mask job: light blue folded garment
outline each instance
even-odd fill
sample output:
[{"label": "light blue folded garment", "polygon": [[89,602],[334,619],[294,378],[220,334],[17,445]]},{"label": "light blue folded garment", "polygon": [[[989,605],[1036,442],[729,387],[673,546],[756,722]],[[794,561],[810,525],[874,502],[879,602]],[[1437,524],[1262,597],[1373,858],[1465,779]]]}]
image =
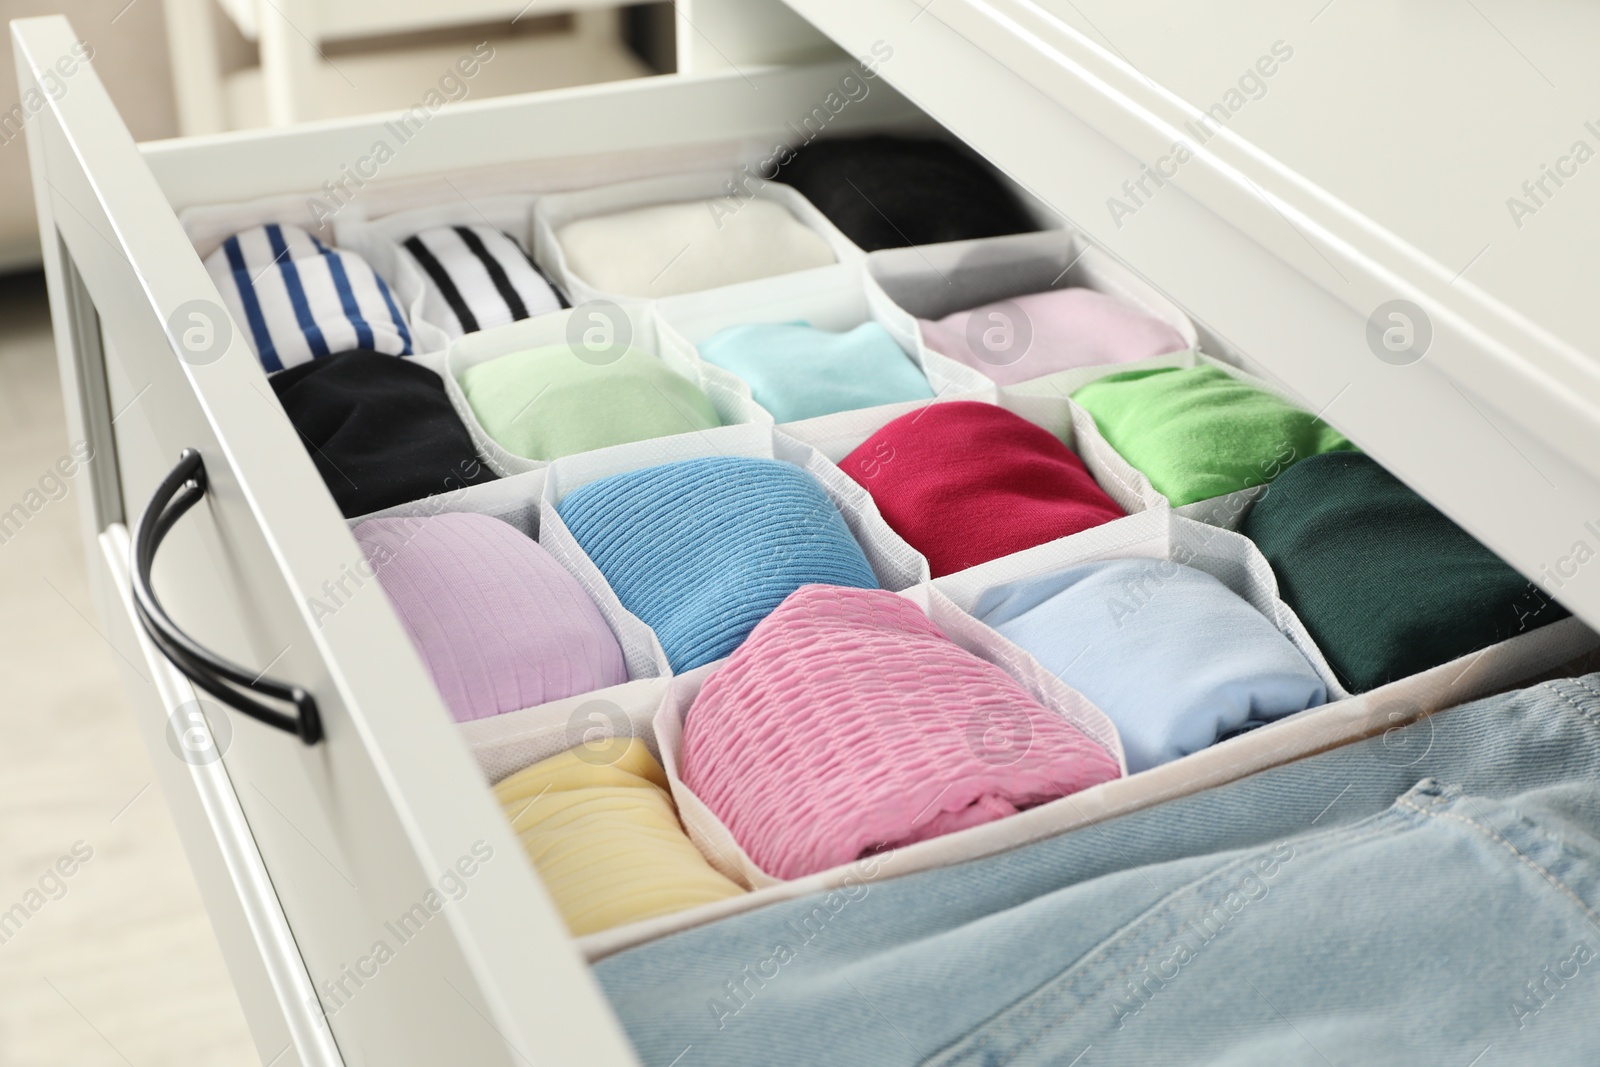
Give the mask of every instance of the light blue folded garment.
[{"label": "light blue folded garment", "polygon": [[788,462],[765,458],[718,456],[686,460],[612,475],[575,488],[557,508],[577,543],[598,567],[625,608],[654,629],[674,672],[684,672],[732,653],[758,623],[792,593],[807,583],[878,589],[872,566],[830,497],[810,473]]},{"label": "light blue folded garment", "polygon": [[703,359],[736,374],[749,384],[753,397],[781,423],[867,407],[931,398],[935,395],[919,368],[879,324],[870,321],[843,333],[828,332],[803,323],[751,324],[726,328],[697,346]]},{"label": "light blue folded garment", "polygon": [[1110,717],[1122,736],[1130,772],[1137,772],[1200,750],[1231,734],[1327,702],[1326,687],[1304,655],[1268,619],[1210,574],[1167,560],[1131,559],[1092,563],[994,588],[981,596],[972,614],[1036,657],[1048,669],[1085,695]]}]

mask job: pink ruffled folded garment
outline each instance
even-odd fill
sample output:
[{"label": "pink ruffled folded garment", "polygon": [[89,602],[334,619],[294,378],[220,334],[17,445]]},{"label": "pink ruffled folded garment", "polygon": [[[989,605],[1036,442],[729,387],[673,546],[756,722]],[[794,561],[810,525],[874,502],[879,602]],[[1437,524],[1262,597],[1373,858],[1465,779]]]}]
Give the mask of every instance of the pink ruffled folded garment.
[{"label": "pink ruffled folded garment", "polygon": [[793,879],[882,851],[986,823],[1120,776],[1118,761],[1055,711],[1044,706],[1000,668],[957,646],[911,601],[887,591],[808,585],[789,596],[707,681],[685,718],[681,763],[683,780],[717,815],[756,864],[776,878]]}]

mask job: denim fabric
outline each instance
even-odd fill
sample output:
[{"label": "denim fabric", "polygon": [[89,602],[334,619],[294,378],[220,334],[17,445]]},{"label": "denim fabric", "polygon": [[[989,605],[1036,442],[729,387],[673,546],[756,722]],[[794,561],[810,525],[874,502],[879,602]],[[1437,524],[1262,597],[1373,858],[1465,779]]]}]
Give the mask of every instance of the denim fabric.
[{"label": "denim fabric", "polygon": [[1600,723],[1600,674],[1480,701],[1374,738],[981,861],[893,879],[893,855],[878,859],[878,878],[697,928],[601,961],[595,970],[648,1067],[768,1064],[1096,1065],[1129,1063],[1298,1064],[1432,1063],[1463,1067],[1600,1063]]}]

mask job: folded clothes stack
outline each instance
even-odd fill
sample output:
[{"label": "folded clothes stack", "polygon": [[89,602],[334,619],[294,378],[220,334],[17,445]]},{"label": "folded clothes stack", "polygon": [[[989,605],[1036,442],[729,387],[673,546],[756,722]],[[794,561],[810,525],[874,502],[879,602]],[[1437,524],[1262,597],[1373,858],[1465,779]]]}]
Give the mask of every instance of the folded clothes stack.
[{"label": "folded clothes stack", "polygon": [[863,408],[931,398],[935,395],[919,367],[877,322],[869,322],[840,333],[814,328],[804,323],[747,324],[726,328],[697,345],[702,358],[739,376],[749,385],[753,399],[783,423]]},{"label": "folded clothes stack", "polygon": [[889,422],[839,462],[844,472],[867,489],[889,526],[927,558],[934,578],[1121,518],[1126,513],[1097,484],[1077,456],[1049,432],[1004,408],[981,402],[955,401],[933,404]]},{"label": "folded clothes stack", "polygon": [[1242,528],[1272,564],[1284,600],[1295,610],[1349,691],[1362,693],[1567,617],[1567,611],[1368,456],[1341,451],[1307,459],[1283,474],[1251,509]]},{"label": "folded clothes stack", "polygon": [[493,790],[542,882],[575,937],[738,896],[745,891],[711,867],[682,830],[663,770],[640,739],[618,736],[545,759],[501,781]]},{"label": "folded clothes stack", "polygon": [[1176,507],[1268,483],[1295,463],[1322,453],[1354,449],[1354,445],[1320,418],[1214,366],[1131,371],[1098,379],[1077,390],[1072,398],[1089,413],[1106,441]]},{"label": "folded clothes stack", "polygon": [[363,350],[398,356],[413,354],[410,328],[387,283],[357,254],[331,248],[314,235],[292,225],[271,223],[232,234],[204,262],[233,320],[247,327],[246,337],[268,374],[344,351]]},{"label": "folded clothes stack", "polygon": [[1168,560],[1124,559],[1085,564],[990,589],[977,601],[972,614],[1027,651],[1107,713],[1123,740],[1130,772],[1137,772],[1203,749],[1224,737],[1326,702],[1328,689],[1308,660],[1273,623],[1211,574]]},{"label": "folded clothes stack", "polygon": [[975,368],[1000,385],[1010,385],[1066,370],[1136,361],[1187,349],[1188,343],[1170,324],[1115,298],[1092,289],[1077,287],[1029,294],[952,313],[936,321],[919,320],[922,336],[928,348]]},{"label": "folded clothes stack", "polygon": [[683,672],[728,655],[764,617],[800,586],[815,583],[867,588],[879,586],[873,570],[831,499],[809,473],[785,461],[744,457],[713,457],[683,461],[609,476],[575,488],[558,506],[559,516],[611,586],[624,607],[653,629],[674,671]]},{"label": "folded clothes stack", "polygon": [[604,363],[586,359],[566,345],[559,345],[512,353],[469,367],[459,378],[462,391],[484,431],[505,450],[523,458],[546,461],[581,452],[634,441],[713,428],[722,423],[710,400],[697,385],[667,368],[661,361],[631,346]]},{"label": "folded clothes stack", "polygon": [[683,780],[725,824],[754,862],[776,878],[793,879],[882,851],[986,823],[1120,776],[1118,760],[1056,712],[1044,706],[1000,668],[957,646],[910,600],[887,591],[808,585],[796,591],[754,629],[747,641],[709,678],[685,717],[681,763]]},{"label": "folded clothes stack", "polygon": [[448,399],[443,382],[436,373],[411,361],[368,351],[349,351],[311,360],[271,376],[268,381],[344,516],[353,517],[494,480],[496,476],[480,459],[468,432]]},{"label": "folded clothes stack", "polygon": [[1038,229],[1016,197],[983,163],[944,140],[877,135],[861,137],[822,139],[805,146],[779,168],[778,180],[796,188],[858,246],[868,251],[1006,235]]},{"label": "folded clothes stack", "polygon": [[371,520],[357,525],[354,535],[456,721],[475,720],[618,684],[628,679],[621,649],[602,615],[575,578],[536,542],[497,518],[470,513]]},{"label": "folded clothes stack", "polygon": [[826,239],[802,223],[779,202],[752,198],[732,208],[722,201],[695,201],[653,205],[579,219],[564,225],[555,233],[571,274],[597,289],[625,296],[659,298],[828,265],[838,260]]},{"label": "folded clothes stack", "polygon": [[452,339],[481,330],[494,328],[567,307],[566,301],[512,237],[492,227],[480,224],[430,227],[406,239],[402,247],[424,277],[423,316],[444,328]]}]

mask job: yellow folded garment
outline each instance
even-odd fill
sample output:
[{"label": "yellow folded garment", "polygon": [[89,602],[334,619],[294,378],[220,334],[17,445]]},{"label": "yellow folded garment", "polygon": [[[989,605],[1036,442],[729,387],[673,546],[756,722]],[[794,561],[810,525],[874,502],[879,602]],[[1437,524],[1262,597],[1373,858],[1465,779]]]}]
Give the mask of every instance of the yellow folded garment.
[{"label": "yellow folded garment", "polygon": [[574,937],[736,896],[745,891],[712,868],[691,842],[679,823],[663,769],[639,738],[616,737],[601,745],[585,745],[537,763],[501,781],[493,790]]}]

